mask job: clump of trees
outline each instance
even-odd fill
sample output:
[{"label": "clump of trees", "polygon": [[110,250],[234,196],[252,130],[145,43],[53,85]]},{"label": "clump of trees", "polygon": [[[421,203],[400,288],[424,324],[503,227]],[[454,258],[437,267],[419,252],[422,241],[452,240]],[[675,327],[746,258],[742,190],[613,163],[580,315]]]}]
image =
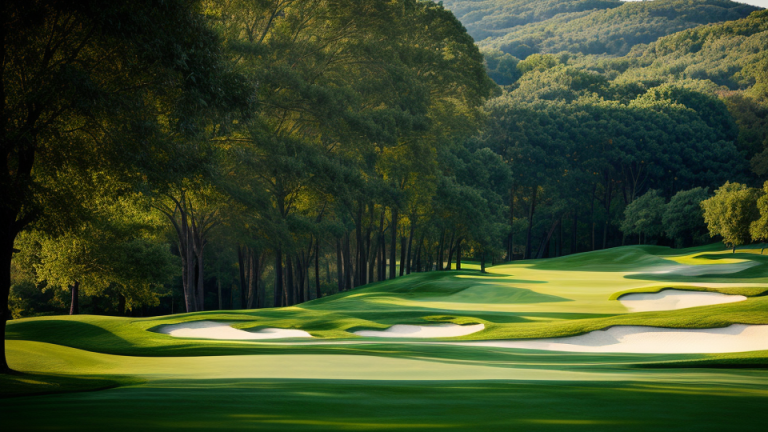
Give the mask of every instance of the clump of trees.
[{"label": "clump of trees", "polygon": [[[433,2],[327,1],[209,2],[148,0],[144,2],[68,3],[6,1],[3,7],[5,59],[3,77],[5,99],[3,148],[9,162],[2,178],[4,224],[0,289],[3,335],[10,305],[18,316],[47,312],[29,299],[57,303],[68,293],[70,313],[78,313],[85,297],[89,312],[130,313],[193,311],[215,308],[286,306],[416,271],[450,268],[463,255],[491,255],[498,249],[497,221],[505,212],[502,196],[508,188],[509,173],[497,154],[465,145],[483,123],[482,103],[497,89],[485,72],[482,55],[453,15]],[[94,301],[107,295],[117,304]]]},{"label": "clump of trees", "polygon": [[621,227],[625,235],[637,235],[639,244],[648,243],[650,239],[657,241],[662,234],[679,248],[704,243],[710,238],[721,238],[724,244],[735,252],[737,247],[768,240],[768,182],[761,188],[753,188],[741,183],[726,182],[710,196],[707,189],[697,188],[676,193],[668,202],[655,190],[651,190],[626,207]]},{"label": "clump of trees", "polygon": [[708,188],[697,187],[692,189],[677,192],[668,202],[657,190],[650,190],[625,208],[624,217],[620,227],[625,236],[632,236],[637,235],[637,244],[646,244],[659,241],[662,235],[677,247],[686,247],[705,243],[709,237],[701,203],[709,198]]},{"label": "clump of trees", "polygon": [[768,213],[767,201],[764,195],[768,188],[768,181],[763,189],[751,188],[743,184],[726,182],[723,186],[717,189],[714,196],[702,202],[701,205],[704,210],[704,217],[712,237],[721,236],[724,243],[735,251],[738,246],[766,239],[766,220]]}]

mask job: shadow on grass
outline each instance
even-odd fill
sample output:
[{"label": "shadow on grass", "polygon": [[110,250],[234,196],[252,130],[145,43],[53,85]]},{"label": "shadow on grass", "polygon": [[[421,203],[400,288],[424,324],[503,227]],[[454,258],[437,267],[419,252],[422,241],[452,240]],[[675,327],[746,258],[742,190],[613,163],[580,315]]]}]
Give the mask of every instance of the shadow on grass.
[{"label": "shadow on grass", "polygon": [[0,399],[36,395],[34,396],[64,393],[83,392],[103,390],[117,387],[121,385],[134,384],[142,382],[136,378],[120,376],[91,376],[85,377],[66,375],[44,374],[17,373],[10,375],[0,374]]},{"label": "shadow on grass", "polygon": [[396,382],[308,380],[199,380],[159,382],[103,392],[44,396],[31,403],[27,400],[7,400],[4,422],[11,430],[103,430],[107,424],[110,431],[199,430],[231,430],[248,429],[293,431],[306,430],[436,430],[487,431],[506,430],[544,431],[691,431],[764,430],[765,393],[756,389],[708,384],[569,382],[498,382],[476,381],[450,382]]}]

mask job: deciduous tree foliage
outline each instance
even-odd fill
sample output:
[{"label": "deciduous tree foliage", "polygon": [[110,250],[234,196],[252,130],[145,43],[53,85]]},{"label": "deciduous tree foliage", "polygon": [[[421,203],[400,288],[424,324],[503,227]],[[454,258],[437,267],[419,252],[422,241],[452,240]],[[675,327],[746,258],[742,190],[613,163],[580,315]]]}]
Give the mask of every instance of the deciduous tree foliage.
[{"label": "deciduous tree foliage", "polygon": [[[73,196],[68,188],[57,186],[63,172],[71,182],[87,182],[95,170],[129,181],[160,181],[188,164],[174,138],[196,133],[192,116],[201,107],[217,103],[219,82],[217,66],[219,46],[215,34],[209,30],[193,1],[19,1],[9,0],[2,5],[2,94],[0,151],[5,162],[0,177],[0,189],[3,195],[0,206],[0,332],[4,335],[10,284],[9,272],[16,236],[31,226],[59,233],[79,223],[85,201],[82,196]],[[0,343],[0,371],[7,371],[4,343]]]},{"label": "deciduous tree foliage", "polygon": [[707,188],[698,187],[688,190],[678,191],[670,200],[665,207],[662,219],[664,230],[666,234],[670,239],[674,240],[677,247],[683,247],[699,243],[707,236],[707,229],[703,217],[703,210],[700,203],[710,197]]},{"label": "deciduous tree foliage", "polygon": [[708,226],[711,237],[718,235],[722,237],[724,243],[735,251],[737,246],[751,243],[750,230],[751,223],[758,218],[759,212],[757,204],[758,199],[762,194],[762,190],[750,188],[743,184],[727,182],[716,191],[714,196],[702,202],[701,206],[704,211],[704,219]]},{"label": "deciduous tree foliage", "polygon": [[664,229],[662,223],[662,219],[665,208],[665,201],[663,197],[659,196],[658,191],[652,189],[641,196],[627,206],[624,211],[624,219],[620,228],[625,235],[637,235],[641,244],[650,237],[653,238],[663,233]]}]

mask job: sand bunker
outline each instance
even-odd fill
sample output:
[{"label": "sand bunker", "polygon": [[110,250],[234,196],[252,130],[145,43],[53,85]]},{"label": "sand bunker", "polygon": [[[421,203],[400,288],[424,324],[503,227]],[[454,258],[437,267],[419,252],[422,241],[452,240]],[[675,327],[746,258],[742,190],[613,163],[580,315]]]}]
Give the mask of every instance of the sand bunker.
[{"label": "sand bunker", "polygon": [[720,293],[669,289],[654,293],[632,293],[621,296],[618,300],[632,312],[660,311],[681,309],[700,306],[722,304],[743,301],[748,298],[741,295],[729,295]]},{"label": "sand bunker", "polygon": [[307,331],[292,329],[266,328],[256,331],[247,331],[233,328],[229,323],[216,322],[212,321],[198,321],[193,322],[161,326],[153,330],[159,333],[167,334],[174,337],[185,338],[215,339],[232,340],[256,340],[290,338],[309,338],[313,337]]},{"label": "sand bunker", "polygon": [[735,324],[724,328],[708,329],[671,329],[641,326],[616,326],[603,330],[595,331],[579,336],[545,339],[506,341],[500,340],[490,341],[456,342],[451,345],[531,349],[554,351],[605,353],[691,354],[742,352],[760,350],[768,350],[768,325],[751,325]]},{"label": "sand bunker", "polygon": [[397,338],[430,338],[453,337],[462,336],[478,332],[484,329],[484,324],[468,325],[449,324],[421,325],[395,325],[385,330],[364,330],[353,332],[359,336],[374,337]]}]

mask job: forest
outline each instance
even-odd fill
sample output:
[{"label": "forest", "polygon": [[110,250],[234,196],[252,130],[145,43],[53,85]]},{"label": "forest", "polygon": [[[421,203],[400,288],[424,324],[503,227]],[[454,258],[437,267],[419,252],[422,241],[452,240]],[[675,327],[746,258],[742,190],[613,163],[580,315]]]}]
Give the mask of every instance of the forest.
[{"label": "forest", "polygon": [[623,4],[613,0],[548,1],[457,1],[293,0],[247,1],[139,0],[130,2],[8,1],[4,7],[2,174],[0,308],[8,319],[66,313],[144,316],[218,309],[251,309],[292,305],[411,273],[459,269],[463,259],[491,263],[566,255],[629,244],[692,246],[721,240],[730,247],[768,240],[768,77],[768,11],[724,0],[706,0],[704,5],[675,0]]}]

